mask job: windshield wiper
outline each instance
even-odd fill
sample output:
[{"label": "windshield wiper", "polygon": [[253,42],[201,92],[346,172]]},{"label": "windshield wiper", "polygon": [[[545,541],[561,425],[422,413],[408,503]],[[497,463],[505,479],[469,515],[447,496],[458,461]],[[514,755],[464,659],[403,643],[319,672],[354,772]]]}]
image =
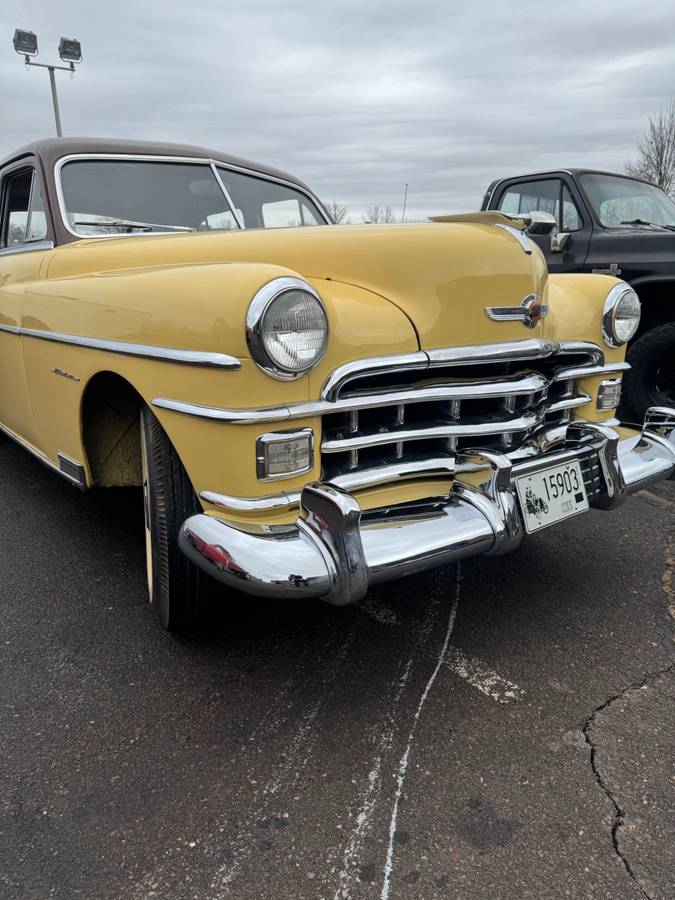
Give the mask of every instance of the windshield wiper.
[{"label": "windshield wiper", "polygon": [[632,220],[627,220],[619,222],[622,225],[640,225],[661,228],[668,230],[675,231],[675,225],[670,225],[655,223],[645,220],[638,218]]},{"label": "windshield wiper", "polygon": [[115,227],[144,230],[149,232],[158,231],[194,232],[195,228],[187,226],[156,224],[121,219],[99,220],[89,220],[75,219],[72,224],[90,227]]}]

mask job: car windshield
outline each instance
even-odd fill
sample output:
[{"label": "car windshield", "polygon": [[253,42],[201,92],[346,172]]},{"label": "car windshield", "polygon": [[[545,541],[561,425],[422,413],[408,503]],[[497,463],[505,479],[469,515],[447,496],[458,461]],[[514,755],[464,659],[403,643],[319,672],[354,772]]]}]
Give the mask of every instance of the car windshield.
[{"label": "car windshield", "polygon": [[628,227],[632,225],[659,226],[669,228],[675,227],[675,204],[663,190],[647,183],[623,177],[588,173],[581,176],[580,180],[593,207],[602,225],[609,227]]},{"label": "car windshield", "polygon": [[[219,177],[208,162],[197,163],[106,158],[67,161],[62,167],[60,174],[65,216],[70,230],[82,237],[108,235],[161,233],[239,229],[243,224],[247,227],[318,224],[323,221],[315,206],[305,196],[282,184],[237,173],[218,167]],[[234,213],[223,185],[226,176],[235,186],[232,203],[239,212]]]}]

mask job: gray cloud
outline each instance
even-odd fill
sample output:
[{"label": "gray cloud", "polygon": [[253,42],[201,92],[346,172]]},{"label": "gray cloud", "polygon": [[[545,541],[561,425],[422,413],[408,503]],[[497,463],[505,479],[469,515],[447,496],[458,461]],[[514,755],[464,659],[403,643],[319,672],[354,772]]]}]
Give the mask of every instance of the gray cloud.
[{"label": "gray cloud", "polygon": [[339,3],[257,0],[236,4],[206,0],[190,5],[172,0],[119,1],[113,4],[77,0],[56,4],[43,0],[4,0],[0,14],[0,155],[53,130],[47,74],[36,69],[26,73],[10,44],[16,25],[38,32],[42,61],[54,59],[61,34],[80,38],[86,58],[74,80],[58,79],[65,133],[116,136],[200,143],[284,168],[303,178],[324,198],[345,202],[356,219],[373,200],[400,210],[404,182],[409,182],[409,209],[412,216],[476,208],[489,181],[496,176],[556,166],[586,165],[620,170],[631,155],[648,116],[675,94],[675,9],[669,0],[638,4],[631,0],[570,1],[563,6],[527,0],[518,3],[480,0],[471,5],[421,0],[414,2],[343,0]]}]

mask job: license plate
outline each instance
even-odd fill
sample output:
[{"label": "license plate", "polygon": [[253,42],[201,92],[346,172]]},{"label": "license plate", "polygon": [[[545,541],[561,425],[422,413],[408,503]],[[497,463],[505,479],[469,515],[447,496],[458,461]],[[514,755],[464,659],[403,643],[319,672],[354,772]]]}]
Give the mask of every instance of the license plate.
[{"label": "license plate", "polygon": [[561,520],[589,509],[589,505],[584,484],[580,465],[576,460],[548,468],[532,474],[521,476],[515,479],[517,492],[524,518],[525,529],[529,534]]}]

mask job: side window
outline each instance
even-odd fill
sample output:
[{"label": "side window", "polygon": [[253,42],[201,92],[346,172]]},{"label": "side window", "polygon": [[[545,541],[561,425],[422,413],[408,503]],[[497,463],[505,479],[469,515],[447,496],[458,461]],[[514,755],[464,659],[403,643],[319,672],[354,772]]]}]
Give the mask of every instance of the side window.
[{"label": "side window", "polygon": [[584,227],[576,204],[566,184],[559,179],[547,179],[520,183],[508,186],[501,199],[498,210],[513,215],[526,214],[532,211],[542,211],[552,214],[556,220],[558,230],[564,232],[575,232]]},{"label": "side window", "polygon": [[46,208],[42,188],[38,176],[34,174],[32,193],[30,205],[26,239],[27,242],[36,241],[42,241],[46,239],[48,234]]},{"label": "side window", "polygon": [[562,232],[574,232],[582,229],[583,224],[576,205],[566,184],[563,183],[562,192]]},{"label": "side window", "polygon": [[560,197],[561,183],[559,179],[549,179],[547,180],[539,180],[510,185],[506,190],[500,201],[499,210],[512,215],[525,214],[534,211],[540,211],[553,214],[560,229]]},{"label": "side window", "polygon": [[317,208],[302,192],[284,184],[245,173],[218,167],[219,174],[236,210],[247,228],[278,228],[320,225],[324,222]]},{"label": "side window", "polygon": [[27,230],[29,205],[33,171],[29,169],[9,175],[3,186],[2,246],[9,247],[25,243]]},{"label": "side window", "polygon": [[26,169],[9,175],[3,185],[1,242],[2,247],[11,247],[33,241],[41,241],[47,237],[47,220],[45,203],[39,180],[33,169]]}]

